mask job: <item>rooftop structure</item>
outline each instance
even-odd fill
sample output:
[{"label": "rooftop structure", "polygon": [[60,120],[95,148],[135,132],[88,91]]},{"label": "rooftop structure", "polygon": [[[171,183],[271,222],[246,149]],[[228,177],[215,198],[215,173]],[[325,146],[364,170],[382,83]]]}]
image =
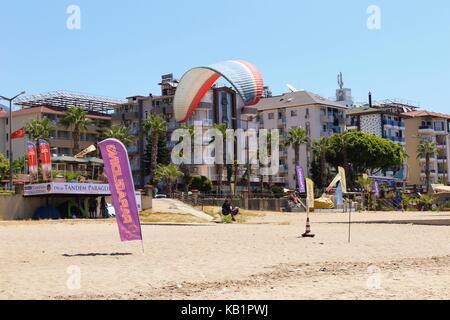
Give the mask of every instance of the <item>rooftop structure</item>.
[{"label": "rooftop structure", "polygon": [[64,109],[66,109],[71,106],[77,106],[82,108],[89,112],[95,112],[105,114],[109,114],[113,113],[113,107],[127,102],[124,100],[106,97],[96,96],[86,94],[63,91],[52,92],[21,97],[16,100],[15,104],[22,107],[23,109],[43,106]]}]

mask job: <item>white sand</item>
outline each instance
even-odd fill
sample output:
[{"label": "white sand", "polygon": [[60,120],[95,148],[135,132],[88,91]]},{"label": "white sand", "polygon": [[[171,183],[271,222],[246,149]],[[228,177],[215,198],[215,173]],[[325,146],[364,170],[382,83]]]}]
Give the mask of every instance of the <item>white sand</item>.
[{"label": "white sand", "polygon": [[[62,221],[52,222],[22,222],[0,223],[0,299],[54,299],[58,298],[87,299],[349,299],[450,299],[450,214],[395,213],[355,214],[354,219],[358,221],[405,220],[419,220],[447,225],[437,226],[402,224],[354,224],[352,228],[352,244],[347,243],[347,216],[340,214],[312,214],[312,227],[317,236],[313,239],[302,239],[298,236],[304,231],[305,215],[277,213],[254,219],[243,225],[221,225],[211,224],[189,226],[143,225],[146,253],[142,254],[140,242],[120,243],[115,222]],[[81,269],[81,289],[72,290],[67,288],[67,269],[72,265]]]}]

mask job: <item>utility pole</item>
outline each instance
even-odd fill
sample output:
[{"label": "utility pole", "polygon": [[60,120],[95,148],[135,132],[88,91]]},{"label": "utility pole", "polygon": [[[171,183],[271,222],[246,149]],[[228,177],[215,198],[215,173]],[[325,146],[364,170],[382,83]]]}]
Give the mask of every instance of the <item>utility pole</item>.
[{"label": "utility pole", "polygon": [[17,95],[12,98],[8,98],[0,95],[0,99],[2,99],[9,102],[9,163],[9,170],[9,184],[11,192],[14,188],[13,187],[13,157],[12,130],[12,109],[13,101],[20,96],[26,93],[23,90],[21,93]]}]

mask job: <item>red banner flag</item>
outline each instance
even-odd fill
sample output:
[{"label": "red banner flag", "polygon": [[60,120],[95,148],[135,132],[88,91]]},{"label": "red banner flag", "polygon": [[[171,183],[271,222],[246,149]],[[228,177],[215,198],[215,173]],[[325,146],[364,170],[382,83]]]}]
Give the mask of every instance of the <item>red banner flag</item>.
[{"label": "red banner flag", "polygon": [[11,139],[16,139],[23,138],[25,135],[25,128],[22,128],[16,131],[11,134]]},{"label": "red banner flag", "polygon": [[42,173],[44,181],[48,181],[51,180],[51,175],[52,163],[51,159],[50,146],[48,142],[44,140],[39,140],[40,157],[41,163]]},{"label": "red banner flag", "polygon": [[37,180],[38,176],[38,169],[37,156],[37,152],[36,145],[32,142],[28,141],[27,143],[28,163],[29,173],[31,178],[31,182]]}]

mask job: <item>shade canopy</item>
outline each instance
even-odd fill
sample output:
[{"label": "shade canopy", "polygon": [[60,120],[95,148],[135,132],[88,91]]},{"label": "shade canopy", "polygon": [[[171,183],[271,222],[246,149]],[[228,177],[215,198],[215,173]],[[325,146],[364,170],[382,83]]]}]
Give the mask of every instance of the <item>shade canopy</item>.
[{"label": "shade canopy", "polygon": [[59,156],[55,157],[52,157],[52,162],[57,163],[72,163],[83,164],[88,163],[88,161],[84,159],[79,159],[74,157],[68,156]]},{"label": "shade canopy", "polygon": [[77,158],[69,156],[58,156],[52,158],[52,162],[57,163],[65,163],[84,164],[103,165],[104,163],[102,159],[96,157],[82,158]]},{"label": "shade canopy", "polygon": [[180,123],[186,122],[191,116],[202,99],[218,79],[223,76],[234,88],[241,97],[246,106],[256,105],[259,101],[263,93],[263,79],[260,73],[256,67],[250,63],[242,60],[231,60],[204,67],[200,67],[194,68],[185,73],[178,85],[174,100],[174,107],[175,119]]}]

